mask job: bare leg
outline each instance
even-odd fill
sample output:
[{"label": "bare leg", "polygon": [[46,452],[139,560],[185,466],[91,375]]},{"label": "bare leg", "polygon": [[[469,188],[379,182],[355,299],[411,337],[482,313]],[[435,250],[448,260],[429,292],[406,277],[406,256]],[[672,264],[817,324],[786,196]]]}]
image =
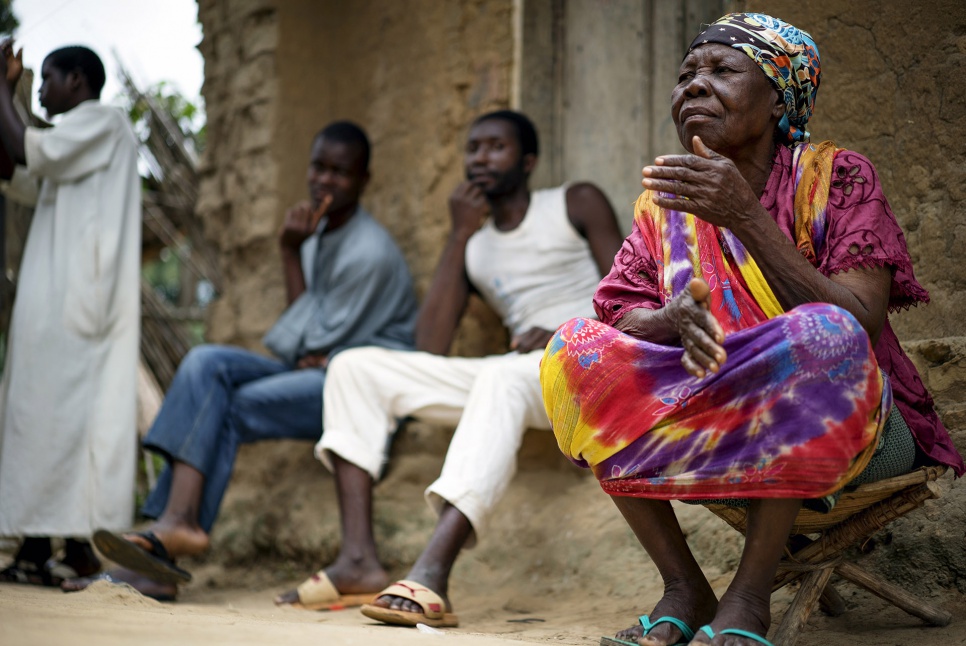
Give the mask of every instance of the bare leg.
[{"label": "bare leg", "polygon": [[[365,470],[333,454],[332,459],[336,483],[341,525],[341,544],[340,551],[334,562],[325,569],[326,574],[339,592],[345,594],[375,592],[385,587],[389,581],[388,576],[378,559],[372,528],[372,494],[373,480]],[[298,590],[289,590],[276,597],[275,604],[290,604],[298,601]]]},{"label": "bare leg", "polygon": [[[172,482],[168,502],[160,517],[147,528],[158,538],[172,557],[196,555],[207,549],[209,542],[209,536],[198,523],[200,504],[205,481],[204,474],[186,463],[175,461],[172,465]],[[125,538],[150,551],[152,547],[149,541],[134,534],[126,534]]]},{"label": "bare leg", "polygon": [[[652,621],[664,616],[670,616],[680,620],[695,630],[715,617],[717,600],[710,585],[693,556],[673,510],[669,502],[642,498],[611,496],[614,502],[660,572],[664,583],[664,595],[650,613]],[[662,646],[676,643],[684,637],[673,624],[665,623],[654,628],[648,636],[641,639],[643,628],[639,625],[617,633],[617,637],[629,641],[639,640],[640,644],[648,646]]]},{"label": "bare leg", "polygon": [[[469,520],[455,507],[447,503],[442,510],[434,532],[427,545],[404,579],[419,582],[438,594],[445,600],[447,607],[451,608],[448,597],[448,581],[453,566],[463,547],[471,535],[472,526]],[[422,613],[422,608],[413,601],[385,594],[374,601],[373,605],[404,611]]]},{"label": "bare leg", "polygon": [[[801,499],[764,499],[752,501],[748,511],[746,538],[742,555],[736,575],[728,589],[721,599],[711,626],[717,636],[712,642],[717,646],[755,646],[758,642],[738,636],[717,634],[724,629],[739,629],[765,636],[771,623],[770,608],[771,586],[794,520],[801,507]],[[700,633],[693,643],[707,643],[707,636]]]}]

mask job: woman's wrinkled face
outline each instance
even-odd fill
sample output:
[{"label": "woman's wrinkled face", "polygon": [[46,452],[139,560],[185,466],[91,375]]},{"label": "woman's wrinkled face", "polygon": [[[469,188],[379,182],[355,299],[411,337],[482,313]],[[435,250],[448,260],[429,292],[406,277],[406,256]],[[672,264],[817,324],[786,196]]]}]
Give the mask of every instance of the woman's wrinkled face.
[{"label": "woman's wrinkled face", "polygon": [[777,124],[784,113],[785,107],[777,91],[756,63],[742,51],[720,44],[712,43],[697,47],[687,55],[680,67],[678,83],[672,92],[671,113],[682,145],[692,153],[692,138],[698,134],[705,144],[717,152],[731,158],[743,150],[766,141],[770,144]]}]

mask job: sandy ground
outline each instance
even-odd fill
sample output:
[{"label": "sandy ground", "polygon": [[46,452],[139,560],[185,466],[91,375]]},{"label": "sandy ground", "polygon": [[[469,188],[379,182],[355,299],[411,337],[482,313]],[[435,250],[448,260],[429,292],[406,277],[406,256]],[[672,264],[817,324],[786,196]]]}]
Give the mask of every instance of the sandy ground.
[{"label": "sandy ground", "polygon": [[[213,549],[203,558],[183,562],[195,578],[180,590],[178,603],[160,604],[129,589],[102,584],[72,595],[32,586],[0,585],[0,646],[170,644],[207,646],[213,644],[451,644],[455,646],[533,643],[590,646],[635,622],[638,615],[649,612],[662,595],[661,579],[612,503],[601,492],[592,477],[559,458],[549,434],[528,434],[521,452],[521,467],[479,546],[462,554],[451,577],[451,598],[462,624],[441,636],[375,624],[353,609],[329,613],[275,607],[271,599],[332,558],[339,540],[332,481],[303,445],[259,444],[234,480],[213,535]],[[952,613],[954,622],[946,628],[926,628],[919,620],[850,585],[837,585],[848,611],[835,619],[814,612],[796,646],[890,646],[928,644],[966,645],[966,596],[957,592],[955,569],[917,560],[930,539],[919,537],[877,549],[863,559],[871,568],[887,557],[906,565],[903,582],[919,596]],[[427,540],[435,519],[422,500],[422,490],[438,471],[442,447],[426,444],[414,433],[388,479],[377,487],[375,518],[380,557],[393,577],[402,577]],[[701,506],[676,505],[681,525],[699,562],[719,596],[728,587],[741,551],[741,536]],[[791,600],[794,587],[772,595],[773,622],[777,625]],[[0,566],[4,566],[15,543],[0,545]],[[446,436],[435,439],[445,448]]]},{"label": "sandy ground", "polygon": [[105,646],[136,644],[180,644],[185,646],[219,644],[368,644],[390,641],[397,644],[443,643],[470,646],[484,646],[519,642],[488,635],[477,635],[470,632],[430,634],[375,625],[357,612],[312,613],[289,609],[276,609],[263,595],[239,592],[223,595],[200,596],[193,601],[163,605],[128,589],[99,582],[84,592],[66,595],[58,591],[20,586],[0,586],[0,643],[5,645],[94,644]]},{"label": "sandy ground", "polygon": [[[99,583],[82,592],[69,594],[32,586],[0,585],[0,643],[5,646],[70,644],[108,646],[134,644],[179,644],[187,646],[218,644],[376,644],[450,644],[454,646],[479,646],[522,643],[590,645],[598,643],[600,636],[631,623],[633,610],[611,598],[577,590],[555,598],[514,597],[512,589],[485,594],[466,593],[472,587],[464,582],[455,594],[463,626],[436,634],[378,625],[352,609],[336,612],[311,612],[275,607],[270,600],[277,589],[216,590],[194,583],[183,590],[177,603],[163,604],[142,596],[130,588]],[[862,592],[845,586],[841,587],[850,611],[836,619],[814,614],[797,645],[849,644],[855,646],[894,646],[910,644],[966,644],[966,608],[945,606],[957,619],[947,628],[925,628],[919,621]],[[642,604],[654,604],[661,591],[653,572],[643,571]],[[780,592],[772,598],[776,622],[790,601],[789,593]],[[715,587],[722,591],[731,577],[725,575],[714,580]]]}]

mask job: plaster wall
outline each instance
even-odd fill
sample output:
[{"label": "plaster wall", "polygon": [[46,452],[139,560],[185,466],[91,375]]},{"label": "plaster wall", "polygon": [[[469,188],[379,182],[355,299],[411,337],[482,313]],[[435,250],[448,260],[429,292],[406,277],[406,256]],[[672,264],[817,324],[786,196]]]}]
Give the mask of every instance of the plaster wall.
[{"label": "plaster wall", "polygon": [[199,47],[205,59],[205,79],[202,91],[206,103],[208,138],[199,171],[199,200],[196,208],[205,225],[206,235],[216,242],[223,279],[222,293],[209,309],[208,340],[253,347],[276,318],[284,297],[279,281],[281,270],[274,238],[280,207],[278,192],[279,165],[272,153],[276,110],[280,100],[275,51],[278,43],[278,22],[274,0],[199,0],[199,18],[205,35]]},{"label": "plaster wall", "polygon": [[827,0],[807,2],[747,0],[746,8],[776,15],[811,33],[819,46],[822,62],[822,80],[812,121],[813,142],[828,139],[866,155],[877,168],[888,199],[906,234],[917,277],[931,293],[932,303],[892,317],[899,338],[909,340],[966,335],[966,274],[960,261],[966,254],[966,86],[961,82],[966,61],[966,4],[958,0],[934,0],[914,3],[862,0],[846,3]]},{"label": "plaster wall", "polygon": [[[440,2],[430,0],[326,2],[303,0],[218,2],[202,0],[199,13],[206,34],[202,47],[207,63],[205,93],[209,108],[210,134],[200,209],[221,249],[227,277],[225,293],[211,312],[210,339],[259,348],[259,338],[286,306],[275,235],[287,207],[306,197],[305,176],[311,138],[324,125],[336,119],[351,119],[366,128],[372,142],[371,181],[362,202],[396,237],[415,276],[420,294],[426,289],[449,226],[447,197],[462,179],[462,147],[468,123],[481,112],[508,106],[512,47],[511,0]],[[488,308],[475,301],[455,343],[462,351],[476,355],[502,347],[503,332]]]}]

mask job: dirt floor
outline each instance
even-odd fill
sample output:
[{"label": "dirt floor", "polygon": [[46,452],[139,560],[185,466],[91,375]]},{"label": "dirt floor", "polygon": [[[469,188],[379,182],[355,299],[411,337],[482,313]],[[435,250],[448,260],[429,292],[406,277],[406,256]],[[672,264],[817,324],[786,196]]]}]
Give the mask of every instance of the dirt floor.
[{"label": "dirt floor", "polygon": [[[339,542],[331,478],[312,457],[307,443],[264,443],[243,455],[213,535],[213,548],[204,558],[181,563],[194,574],[193,582],[181,588],[178,603],[160,604],[129,589],[99,584],[79,594],[19,585],[0,585],[0,646],[58,644],[100,645],[143,644],[301,644],[446,643],[455,646],[520,643],[591,645],[636,621],[638,614],[649,612],[662,593],[659,575],[595,480],[554,453],[552,434],[530,433],[521,451],[520,469],[479,545],[463,554],[455,567],[449,592],[462,626],[439,635],[377,625],[353,609],[328,613],[274,607],[271,599],[332,558]],[[928,536],[883,533],[861,560],[921,597],[953,613],[952,625],[935,629],[846,583],[836,586],[846,601],[847,613],[834,619],[815,612],[796,646],[838,645],[966,644],[966,601],[956,569],[937,563]],[[375,524],[380,556],[392,576],[402,577],[428,537],[434,521],[420,494],[437,472],[448,436],[417,429],[408,434],[389,476],[375,490]],[[677,505],[679,518],[694,553],[719,595],[727,588],[740,554],[741,536],[701,506]],[[793,586],[772,596],[773,622],[778,623],[792,599]],[[939,537],[947,550],[963,548],[962,536]],[[0,567],[6,563],[12,544],[0,545]],[[923,520],[937,512],[929,507],[916,517]]]},{"label": "dirt floor", "polygon": [[[599,637],[631,622],[633,610],[610,602],[606,597],[587,595],[576,589],[553,598],[514,597],[512,589],[490,594],[466,592],[467,585],[458,586],[462,627],[428,635],[417,630],[379,626],[352,609],[338,612],[312,612],[277,608],[270,602],[277,588],[218,590],[188,585],[177,604],[162,604],[146,598],[131,589],[99,583],[82,592],[69,594],[30,586],[0,585],[0,642],[3,646],[66,644],[111,646],[133,644],[180,644],[186,646],[217,644],[265,644],[284,643],[293,645],[394,643],[398,644],[437,643],[468,646],[529,642],[551,644],[597,644]],[[802,646],[849,644],[855,646],[891,646],[911,644],[966,644],[965,608],[948,608],[958,618],[947,628],[923,628],[918,621],[865,594],[843,588],[850,610],[840,618],[813,617],[798,643]],[[660,591],[654,574],[649,567],[640,573],[642,588],[641,603],[646,605],[657,600]],[[780,593],[774,597],[773,610],[778,618],[790,600],[787,594]],[[727,576],[715,581],[720,590],[727,582]]]}]

